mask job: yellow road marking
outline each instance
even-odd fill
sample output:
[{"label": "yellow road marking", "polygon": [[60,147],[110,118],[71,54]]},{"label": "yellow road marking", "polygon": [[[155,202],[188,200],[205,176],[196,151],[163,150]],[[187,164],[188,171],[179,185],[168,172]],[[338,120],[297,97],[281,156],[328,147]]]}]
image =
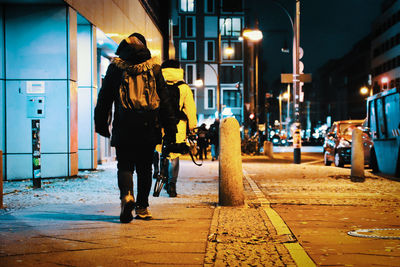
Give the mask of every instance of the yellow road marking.
[{"label": "yellow road marking", "polygon": [[[261,206],[267,215],[275,229],[278,235],[288,235],[292,236],[293,235],[289,228],[282,218],[279,215],[276,211],[271,208],[270,203],[265,197],[265,196],[254,181],[250,178],[245,170],[243,170],[244,177],[245,177],[253,191],[256,195],[261,204]],[[316,266],[315,264],[299,243],[296,240],[295,242],[285,243],[284,244],[286,248],[295,262],[297,266],[302,266],[311,267]]]}]

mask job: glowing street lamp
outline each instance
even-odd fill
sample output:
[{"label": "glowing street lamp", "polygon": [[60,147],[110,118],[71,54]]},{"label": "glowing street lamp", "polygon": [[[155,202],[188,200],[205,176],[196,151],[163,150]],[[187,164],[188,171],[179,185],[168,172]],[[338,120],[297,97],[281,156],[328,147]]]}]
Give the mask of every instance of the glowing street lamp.
[{"label": "glowing street lamp", "polygon": [[253,30],[249,29],[245,29],[243,32],[243,36],[246,38],[250,39],[252,41],[260,41],[263,37],[263,36],[262,32],[258,29]]},{"label": "glowing street lamp", "polygon": [[[382,90],[383,91],[385,89],[389,89],[388,88],[388,84],[389,80],[388,77],[385,76],[381,78]],[[386,88],[385,88],[385,84],[386,84]]]},{"label": "glowing street lamp", "polygon": [[224,54],[228,57],[232,56],[234,53],[234,49],[230,46],[226,47],[224,50]]},{"label": "glowing street lamp", "polygon": [[203,87],[204,83],[203,85],[203,80],[202,79],[198,79],[194,81],[194,83],[195,87],[200,88],[198,87]]}]

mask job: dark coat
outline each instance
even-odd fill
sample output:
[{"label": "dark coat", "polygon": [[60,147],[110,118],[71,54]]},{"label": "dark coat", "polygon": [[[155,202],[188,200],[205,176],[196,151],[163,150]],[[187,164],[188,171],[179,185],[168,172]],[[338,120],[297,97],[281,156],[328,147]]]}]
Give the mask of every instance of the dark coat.
[{"label": "dark coat", "polygon": [[[119,146],[140,144],[143,145],[148,144],[150,145],[160,143],[161,139],[161,127],[163,127],[169,142],[175,142],[176,127],[174,115],[165,82],[162,75],[160,66],[154,63],[150,55],[150,51],[144,46],[140,45],[130,46],[123,40],[116,51],[120,59],[112,61],[108,68],[99,93],[94,116],[96,132],[105,137],[111,137],[108,128],[111,120],[110,115],[114,103],[114,114],[111,143],[112,146]],[[129,72],[134,70],[140,74],[140,69],[145,69],[152,68],[156,81],[156,90],[160,100],[160,108],[153,111],[132,111],[124,109],[121,103],[119,95],[119,90],[124,70]]]}]

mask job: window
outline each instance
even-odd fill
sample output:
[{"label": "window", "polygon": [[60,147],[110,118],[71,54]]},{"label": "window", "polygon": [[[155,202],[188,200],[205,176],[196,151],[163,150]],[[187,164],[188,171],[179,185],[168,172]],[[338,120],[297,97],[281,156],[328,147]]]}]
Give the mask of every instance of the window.
[{"label": "window", "polygon": [[240,42],[223,42],[222,45],[222,51],[223,51],[229,46],[231,46],[233,48],[234,52],[233,54],[229,56],[222,52],[223,58],[223,60],[242,60],[242,43]]},{"label": "window", "polygon": [[195,0],[180,0],[180,11],[185,12],[194,12]]},{"label": "window", "polygon": [[223,105],[230,108],[236,108],[241,107],[240,95],[240,91],[239,91],[236,89],[223,89]]},{"label": "window", "polygon": [[180,59],[183,60],[195,60],[195,41],[181,41],[180,46]]},{"label": "window", "polygon": [[214,109],[215,107],[215,88],[205,88],[205,109]]},{"label": "window", "polygon": [[204,19],[204,37],[209,38],[217,38],[218,36],[218,18],[215,16],[205,16]]},{"label": "window", "polygon": [[189,37],[195,37],[196,33],[195,21],[195,17],[193,16],[187,16],[186,19],[186,36]]},{"label": "window", "polygon": [[214,0],[205,0],[205,13],[214,13]]},{"label": "window", "polygon": [[241,82],[242,80],[242,66],[228,65],[223,65],[225,66],[221,66],[221,73],[220,77],[221,83],[234,83]]},{"label": "window", "polygon": [[173,36],[176,37],[180,37],[180,17],[178,17],[177,22],[177,24],[175,25],[173,25]]},{"label": "window", "polygon": [[220,18],[220,23],[219,23],[221,31],[221,35],[224,36],[240,36],[241,32],[241,18]]},{"label": "window", "polygon": [[243,12],[243,1],[241,0],[219,0],[222,1],[222,12]]},{"label": "window", "polygon": [[215,59],[215,42],[211,40],[212,41],[205,41],[205,60],[208,61],[214,61]]},{"label": "window", "polygon": [[197,79],[196,74],[196,65],[194,64],[186,64],[185,69],[185,79],[187,84],[193,84],[196,79]]}]

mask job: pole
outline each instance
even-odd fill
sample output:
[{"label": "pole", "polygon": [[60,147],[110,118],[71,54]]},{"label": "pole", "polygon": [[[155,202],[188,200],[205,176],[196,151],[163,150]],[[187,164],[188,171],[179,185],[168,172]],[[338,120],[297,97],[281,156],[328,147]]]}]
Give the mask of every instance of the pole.
[{"label": "pole", "polygon": [[258,132],[259,114],[259,101],[258,96],[259,92],[258,79],[258,43],[254,43],[255,62],[255,84],[254,82],[255,88],[255,102],[256,100],[255,107],[255,116],[257,131]]},{"label": "pole", "polygon": [[[221,95],[220,78],[220,74],[221,56],[222,58],[221,49],[221,33],[219,25],[218,28],[218,51],[217,70],[217,102],[218,118],[222,118],[221,112],[222,114],[221,107]],[[219,22],[219,15],[218,17],[218,24]]]},{"label": "pole", "polygon": [[234,118],[226,118],[220,121],[220,138],[219,173],[219,205],[224,206],[242,206],[244,203],[244,197],[243,176],[241,152],[239,122]]},{"label": "pole", "polygon": [[280,129],[279,127],[280,131],[280,135],[281,134],[282,128],[282,97],[280,93],[279,98],[279,115]]},{"label": "pole", "polygon": [[[298,79],[299,75],[299,52],[300,30],[300,0],[296,0],[296,12],[294,32],[294,47],[293,56],[294,62],[293,89],[293,96],[295,123],[295,133],[301,135],[300,115],[299,106],[299,102],[300,98],[299,94],[300,80]],[[294,138],[292,139],[299,141],[295,143],[293,140],[294,156],[294,164],[301,164],[301,137]]]},{"label": "pole", "polygon": [[286,135],[288,139],[289,137],[288,138],[289,129],[289,125],[290,109],[290,84],[288,84],[287,87],[287,97],[288,95],[287,102],[287,109],[286,126]]}]

